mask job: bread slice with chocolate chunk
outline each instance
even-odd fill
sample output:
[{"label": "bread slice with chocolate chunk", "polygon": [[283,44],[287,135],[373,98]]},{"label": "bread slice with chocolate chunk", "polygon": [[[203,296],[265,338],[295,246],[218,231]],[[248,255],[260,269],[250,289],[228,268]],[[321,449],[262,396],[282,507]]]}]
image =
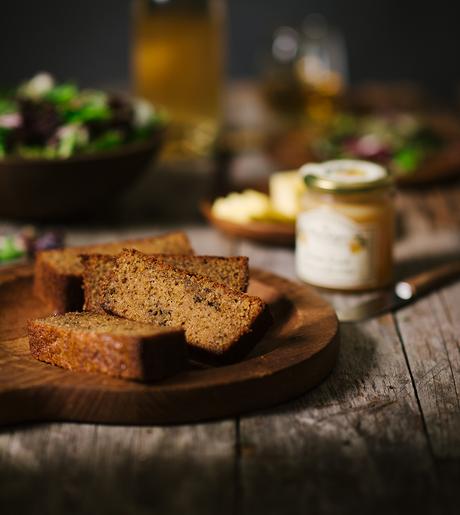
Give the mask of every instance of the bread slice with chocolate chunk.
[{"label": "bread slice with chocolate chunk", "polygon": [[[247,292],[249,277],[248,258],[243,256],[235,257],[201,256],[175,255],[155,255],[157,259],[167,264],[195,274],[204,276],[211,280],[225,285],[236,290],[243,292]],[[102,305],[109,275],[115,264],[115,258],[112,256],[97,254],[81,256],[83,267],[84,310],[104,313]]]},{"label": "bread slice with chocolate chunk", "polygon": [[172,266],[153,256],[148,256],[134,250],[125,250],[115,258],[116,262],[107,285],[103,307],[108,312],[128,319],[153,323],[170,327],[181,327],[185,330],[186,340],[195,357],[216,363],[227,363],[237,361],[250,351],[267,330],[271,322],[271,316],[265,303],[259,298],[242,293],[202,276],[194,274]]},{"label": "bread slice with chocolate chunk", "polygon": [[83,307],[82,275],[83,269],[79,255],[84,254],[101,254],[114,255],[121,252],[123,248],[133,248],[147,253],[158,254],[193,254],[193,250],[185,233],[181,232],[175,232],[153,237],[101,244],[43,251],[38,253],[35,264],[34,289],[35,294],[49,305],[55,313],[64,313],[68,311],[80,311]]},{"label": "bread slice with chocolate chunk", "polygon": [[154,325],[126,320],[104,314],[82,313],[68,313],[30,321],[28,327],[30,349],[32,356],[39,360],[75,371],[96,372],[108,374],[116,377],[141,381],[154,381],[168,376],[188,367],[187,350],[183,329],[159,327]]}]

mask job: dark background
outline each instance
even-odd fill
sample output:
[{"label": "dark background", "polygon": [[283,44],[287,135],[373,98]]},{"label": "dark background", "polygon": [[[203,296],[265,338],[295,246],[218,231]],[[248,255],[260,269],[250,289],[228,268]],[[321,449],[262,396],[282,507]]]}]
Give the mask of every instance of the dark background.
[{"label": "dark background", "polygon": [[[419,81],[439,96],[447,97],[456,95],[460,76],[460,39],[459,20],[460,8],[457,3],[450,0],[431,0],[427,2],[404,0],[228,0],[229,75],[234,78],[255,77],[260,70],[261,64],[270,46],[271,36],[275,28],[285,24],[299,26],[306,15],[315,12],[323,13],[328,20],[342,30],[348,48],[351,83],[372,79],[400,80],[405,79]],[[62,79],[72,78],[84,85],[102,86],[111,85],[126,87],[129,83],[130,0],[2,0],[0,14],[0,83],[10,85],[41,70],[49,70]]]}]

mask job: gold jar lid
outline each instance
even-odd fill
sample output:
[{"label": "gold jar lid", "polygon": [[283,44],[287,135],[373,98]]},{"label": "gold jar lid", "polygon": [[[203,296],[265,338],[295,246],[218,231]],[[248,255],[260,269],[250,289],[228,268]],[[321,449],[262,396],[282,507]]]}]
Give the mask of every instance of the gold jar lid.
[{"label": "gold jar lid", "polygon": [[366,161],[341,159],[318,163],[306,164],[300,168],[300,173],[308,187],[314,190],[337,193],[352,193],[367,192],[392,186],[393,181],[387,170],[383,167],[377,164]]}]

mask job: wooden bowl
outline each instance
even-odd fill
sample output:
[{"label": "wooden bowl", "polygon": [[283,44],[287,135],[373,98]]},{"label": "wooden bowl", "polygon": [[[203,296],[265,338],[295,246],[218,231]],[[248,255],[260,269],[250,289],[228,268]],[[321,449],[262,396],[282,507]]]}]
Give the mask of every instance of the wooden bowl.
[{"label": "wooden bowl", "polygon": [[[460,120],[457,116],[442,112],[431,112],[424,115],[427,125],[445,140],[445,146],[441,149],[430,154],[420,165],[418,169],[409,174],[395,173],[395,179],[398,186],[404,187],[423,186],[442,182],[460,177]],[[312,145],[315,136],[307,129],[293,129],[280,132],[267,139],[265,150],[278,169],[293,169],[300,168],[303,164],[322,160],[319,156],[315,156]]]},{"label": "wooden bowl", "polygon": [[449,180],[460,176],[460,142],[454,142],[441,151],[429,157],[420,167],[416,172],[406,175],[402,174],[396,175],[396,181],[398,185],[403,187],[422,186]]},{"label": "wooden bowl", "polygon": [[278,246],[293,246],[295,242],[295,223],[271,222],[260,222],[256,221],[247,223],[237,223],[218,218],[212,214],[211,203],[208,201],[203,201],[200,206],[203,216],[215,227],[222,232],[232,237],[245,239],[259,243]]},{"label": "wooden bowl", "polygon": [[159,129],[149,140],[125,145],[117,149],[90,154],[73,156],[67,159],[35,159],[7,158],[0,161],[0,216],[4,218],[38,220],[60,219],[78,216],[101,208],[110,203],[136,181],[148,164],[158,153],[164,138],[164,131]]}]

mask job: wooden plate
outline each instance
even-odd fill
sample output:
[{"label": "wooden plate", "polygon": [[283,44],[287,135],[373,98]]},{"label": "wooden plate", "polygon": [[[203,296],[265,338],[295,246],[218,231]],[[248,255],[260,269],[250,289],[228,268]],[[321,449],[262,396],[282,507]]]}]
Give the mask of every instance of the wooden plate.
[{"label": "wooden plate", "polygon": [[295,242],[295,223],[283,223],[253,222],[241,224],[228,221],[213,216],[211,209],[211,203],[205,200],[201,205],[201,211],[204,217],[214,226],[219,230],[229,236],[246,239],[260,243],[279,246],[292,246]]},{"label": "wooden plate", "polygon": [[251,356],[238,364],[214,368],[193,368],[174,377],[156,384],[144,384],[115,379],[104,375],[72,372],[37,361],[29,355],[26,333],[26,319],[47,315],[47,309],[32,294],[32,269],[25,266],[12,272],[0,272],[0,425],[29,421],[72,421],[127,424],[148,424],[186,422],[236,415],[247,411],[274,405],[300,395],[320,382],[329,374],[336,360],[338,349],[338,322],[334,311],[312,288],[292,282],[270,273],[258,270],[251,270],[250,293],[261,295],[270,305],[275,323],[264,339],[256,347]]}]

